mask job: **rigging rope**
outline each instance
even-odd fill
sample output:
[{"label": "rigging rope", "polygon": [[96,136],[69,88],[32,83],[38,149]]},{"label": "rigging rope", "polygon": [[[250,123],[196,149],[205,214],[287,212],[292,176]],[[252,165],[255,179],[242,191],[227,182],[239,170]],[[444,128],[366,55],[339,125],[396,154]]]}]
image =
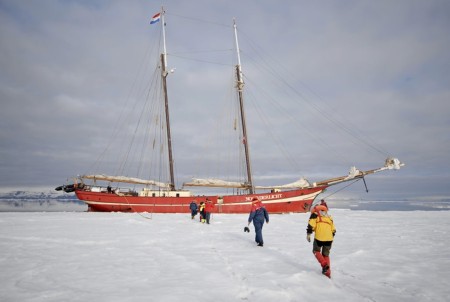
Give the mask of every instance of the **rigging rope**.
[{"label": "rigging rope", "polygon": [[223,24],[218,22],[208,21],[203,19],[195,18],[189,16],[185,16],[177,14],[165,12],[167,13],[164,14],[177,17],[185,19],[202,23],[205,23],[214,25],[223,27],[227,27],[231,28],[232,27],[228,24]]},{"label": "rigging rope", "polygon": [[[150,65],[147,63],[149,58],[153,57],[152,53],[157,53],[161,45],[161,34],[159,34],[159,39],[152,39],[158,43],[148,43],[148,46],[142,58],[127,96],[125,100],[125,104],[122,106],[110,135],[105,148],[96,159],[85,174],[97,174],[97,171],[101,170],[101,173],[105,173],[114,175],[123,174],[126,163],[129,156],[129,149],[125,153],[116,151],[128,145],[124,140],[128,135],[123,136],[125,128],[135,120],[133,116],[132,117],[133,110],[128,110],[136,108],[138,103],[141,98],[138,96],[132,97],[132,94],[142,90],[142,87],[145,80],[148,85],[147,77],[141,75],[147,73]],[[122,161],[118,160],[117,155],[123,153]],[[118,162],[119,166],[112,165],[108,160],[112,161],[114,163]],[[113,144],[116,144],[119,143],[118,147],[113,148]],[[112,149],[114,149],[115,155],[110,154]],[[109,171],[107,170],[115,169],[115,171]],[[133,100],[134,104],[130,104]],[[129,113],[125,113],[127,109]],[[132,135],[132,142],[134,139]],[[136,130],[134,135],[136,135]]]},{"label": "rigging rope", "polygon": [[[368,138],[361,134],[355,132],[356,126],[351,124],[351,123],[347,118],[345,123],[340,121],[333,115],[337,115],[335,111],[332,116],[332,114],[319,107],[317,103],[312,101],[305,95],[301,93],[294,87],[283,78],[279,72],[273,68],[267,62],[264,58],[266,57],[276,63],[276,65],[281,67],[284,74],[288,74],[292,78],[296,77],[290,73],[288,69],[284,67],[281,63],[274,58],[267,54],[264,56],[260,55],[258,49],[261,49],[250,37],[241,31],[239,32],[246,37],[250,43],[250,45],[257,55],[265,64],[264,68],[275,78],[285,85],[301,99],[317,112],[333,124],[337,126],[352,137],[361,142],[372,149],[386,156],[389,154],[379,146],[375,146],[374,142],[370,142]],[[299,82],[317,97],[321,99],[312,89],[308,87],[303,83]],[[349,126],[345,125],[348,124]]]},{"label": "rigging rope", "polygon": [[126,197],[127,196],[124,196],[126,201],[132,210],[140,216],[146,219],[152,220],[152,218],[153,212],[149,213],[152,215],[149,217],[147,217],[142,214],[141,213],[134,210],[133,209],[133,208]]},{"label": "rigging rope", "polygon": [[357,179],[347,185],[338,190],[337,190],[333,193],[325,197],[322,198],[324,199],[329,198],[329,197],[334,195],[350,186],[359,181],[361,179]]},{"label": "rigging rope", "polygon": [[[382,154],[387,155],[387,152],[376,146],[366,137],[355,131],[356,128],[347,121],[344,123],[316,103],[311,101],[308,96],[300,92],[292,85],[282,78],[280,68],[284,75],[288,71],[285,67],[272,57],[266,54],[262,55],[259,47],[243,32],[239,31],[246,39],[256,55],[255,57],[248,56],[250,61],[254,62],[257,57],[263,64],[255,64],[256,67],[270,75],[278,81],[273,82],[279,87],[284,87],[284,89],[279,89],[292,99],[299,99],[303,101],[318,114],[350,136],[352,140],[357,141]],[[256,95],[252,101],[256,112],[259,115],[260,119],[266,126],[267,131],[283,154],[293,165],[299,169],[299,165],[296,160],[296,156],[293,156],[282,140],[277,138],[269,124],[270,119],[265,115],[262,107],[260,101],[256,102],[257,98]],[[330,145],[325,138],[320,135],[312,135],[313,131],[305,131],[306,134],[330,151],[334,152],[343,159],[348,160],[348,155],[345,153],[339,153],[337,149]],[[270,99],[275,105],[276,110],[286,113],[292,123],[302,124],[298,118],[293,117],[291,111],[283,103],[274,99],[266,92]],[[228,64],[178,55],[174,53],[172,56],[187,60],[219,65],[234,65]],[[175,15],[179,17],[192,20],[197,22],[210,23],[221,26],[230,27],[225,25],[194,18]],[[189,53],[199,53],[212,52],[215,50],[207,51],[192,51]],[[246,82],[252,83],[247,74],[243,74]],[[269,64],[269,61],[275,62],[277,67],[282,67],[277,69],[271,67],[275,64]],[[311,128],[310,124],[300,125],[305,129]],[[293,93],[295,97],[289,96],[289,92]],[[246,89],[246,96],[250,94]],[[309,90],[317,96],[310,88]],[[248,137],[252,138],[251,133]],[[240,52],[245,55],[245,52]],[[351,162],[352,166],[355,163]]]},{"label": "rigging rope", "polygon": [[212,64],[226,66],[234,66],[231,64],[222,63],[218,62],[214,62],[200,59],[191,58],[183,56],[182,56],[171,54],[170,56],[179,58],[187,60],[199,62]]}]

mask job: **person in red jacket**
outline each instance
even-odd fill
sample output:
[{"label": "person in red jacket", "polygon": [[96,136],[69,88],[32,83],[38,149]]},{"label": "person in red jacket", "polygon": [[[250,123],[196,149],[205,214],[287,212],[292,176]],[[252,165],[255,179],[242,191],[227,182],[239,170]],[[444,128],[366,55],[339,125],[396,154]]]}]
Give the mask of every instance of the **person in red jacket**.
[{"label": "person in red jacket", "polygon": [[207,199],[206,201],[205,210],[205,215],[206,223],[209,224],[210,224],[210,220],[211,214],[214,209],[214,205],[211,200]]}]

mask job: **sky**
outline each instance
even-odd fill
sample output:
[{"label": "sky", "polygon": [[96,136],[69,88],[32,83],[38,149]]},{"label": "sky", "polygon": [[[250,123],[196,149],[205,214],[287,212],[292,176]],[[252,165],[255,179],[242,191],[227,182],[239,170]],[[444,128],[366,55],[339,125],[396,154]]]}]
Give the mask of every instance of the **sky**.
[{"label": "sky", "polygon": [[[448,199],[450,195],[450,92],[450,17],[450,3],[446,1],[285,1],[281,4],[270,1],[37,1],[16,1],[0,0],[0,189],[54,187],[64,183],[68,178],[85,172],[107,144],[105,138],[114,126],[147,49],[154,45],[154,29],[149,24],[149,19],[165,5],[169,67],[177,69],[170,77],[171,113],[177,170],[180,174],[180,182],[201,166],[195,156],[208,136],[199,129],[214,122],[209,109],[217,109],[214,101],[220,93],[224,66],[183,59],[186,50],[228,49],[233,47],[231,20],[237,18],[244,73],[248,76],[247,87],[254,82],[262,83],[259,88],[269,87],[270,82],[251,63],[258,58],[265,62],[274,62],[296,93],[287,94],[276,88],[271,90],[278,102],[299,121],[284,120],[260,102],[262,116],[271,116],[281,132],[268,133],[256,111],[248,110],[248,123],[255,125],[249,133],[254,177],[259,182],[270,180],[279,184],[294,182],[302,176],[314,181],[347,174],[351,165],[364,170],[382,166],[387,155],[397,157],[407,165],[401,171],[392,171],[366,178],[369,194],[360,182],[335,198],[353,197],[365,199],[425,200]],[[265,140],[271,135],[284,143],[295,163],[282,164],[279,152]],[[349,137],[337,130],[338,123],[355,134]],[[354,137],[363,138],[362,147],[353,147]],[[320,142],[316,147],[304,141],[308,136]],[[248,107],[252,104],[253,90],[249,89]],[[288,96],[301,100],[297,103],[286,100]],[[211,56],[204,61],[222,59]],[[293,130],[303,130],[304,134],[296,134]]]},{"label": "sky", "polygon": [[[424,211],[388,212],[337,210],[331,209],[337,231],[330,254],[331,280],[322,275],[320,266],[312,253],[312,244],[306,241],[307,214],[270,215],[269,223],[263,226],[264,247],[257,247],[254,241],[254,228],[248,233],[243,232],[248,215],[233,215],[213,214],[211,224],[202,224],[197,219],[191,220],[189,214],[162,214],[62,212],[56,213],[0,213],[1,285],[0,300],[5,301],[230,301],[315,301],[319,298],[336,301],[447,301],[450,290],[448,286],[449,244],[450,211]],[[429,221],[439,221],[439,228],[433,223]]]}]

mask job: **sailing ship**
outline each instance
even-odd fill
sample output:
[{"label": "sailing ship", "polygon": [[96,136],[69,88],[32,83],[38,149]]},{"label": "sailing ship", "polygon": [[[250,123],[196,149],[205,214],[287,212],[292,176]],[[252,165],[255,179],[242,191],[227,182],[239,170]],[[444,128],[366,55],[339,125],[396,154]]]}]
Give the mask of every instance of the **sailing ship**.
[{"label": "sailing ship", "polygon": [[[389,157],[382,167],[363,171],[352,167],[347,175],[314,182],[310,182],[304,178],[292,183],[282,185],[256,186],[253,180],[244,103],[244,80],[242,70],[237,27],[234,19],[233,26],[237,62],[234,67],[235,87],[235,93],[238,101],[240,134],[245,156],[244,180],[238,181],[195,178],[188,182],[183,183],[182,189],[177,189],[175,181],[174,163],[170,122],[168,88],[167,77],[171,72],[167,67],[167,60],[165,22],[165,12],[163,8],[162,11],[154,16],[151,23],[155,23],[161,20],[162,44],[162,49],[158,59],[159,76],[160,80],[158,85],[162,92],[160,97],[164,115],[161,119],[165,122],[163,128],[165,145],[167,146],[166,155],[168,162],[168,181],[152,180],[119,175],[87,174],[76,177],[72,183],[57,187],[56,190],[63,190],[67,192],[75,192],[78,199],[86,203],[89,211],[113,212],[185,213],[189,211],[189,205],[193,200],[197,203],[211,201],[214,205],[216,213],[248,213],[251,207],[252,199],[256,197],[261,201],[270,213],[300,213],[309,211],[315,199],[329,187],[341,183],[362,179],[367,175],[388,170],[395,170],[404,165],[396,158]],[[233,190],[232,193],[222,194],[214,193],[202,195],[192,193],[184,187],[224,188]],[[135,189],[125,189],[119,184],[135,185]]]}]

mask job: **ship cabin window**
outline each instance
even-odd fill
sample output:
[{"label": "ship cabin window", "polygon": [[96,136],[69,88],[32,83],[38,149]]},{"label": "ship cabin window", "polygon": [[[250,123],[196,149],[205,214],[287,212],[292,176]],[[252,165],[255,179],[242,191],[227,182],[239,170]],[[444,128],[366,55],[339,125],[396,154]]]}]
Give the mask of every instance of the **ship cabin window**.
[{"label": "ship cabin window", "polygon": [[177,192],[176,197],[180,197],[180,194],[178,193]]},{"label": "ship cabin window", "polygon": [[156,197],[156,194],[154,193],[152,193],[152,197]]}]

